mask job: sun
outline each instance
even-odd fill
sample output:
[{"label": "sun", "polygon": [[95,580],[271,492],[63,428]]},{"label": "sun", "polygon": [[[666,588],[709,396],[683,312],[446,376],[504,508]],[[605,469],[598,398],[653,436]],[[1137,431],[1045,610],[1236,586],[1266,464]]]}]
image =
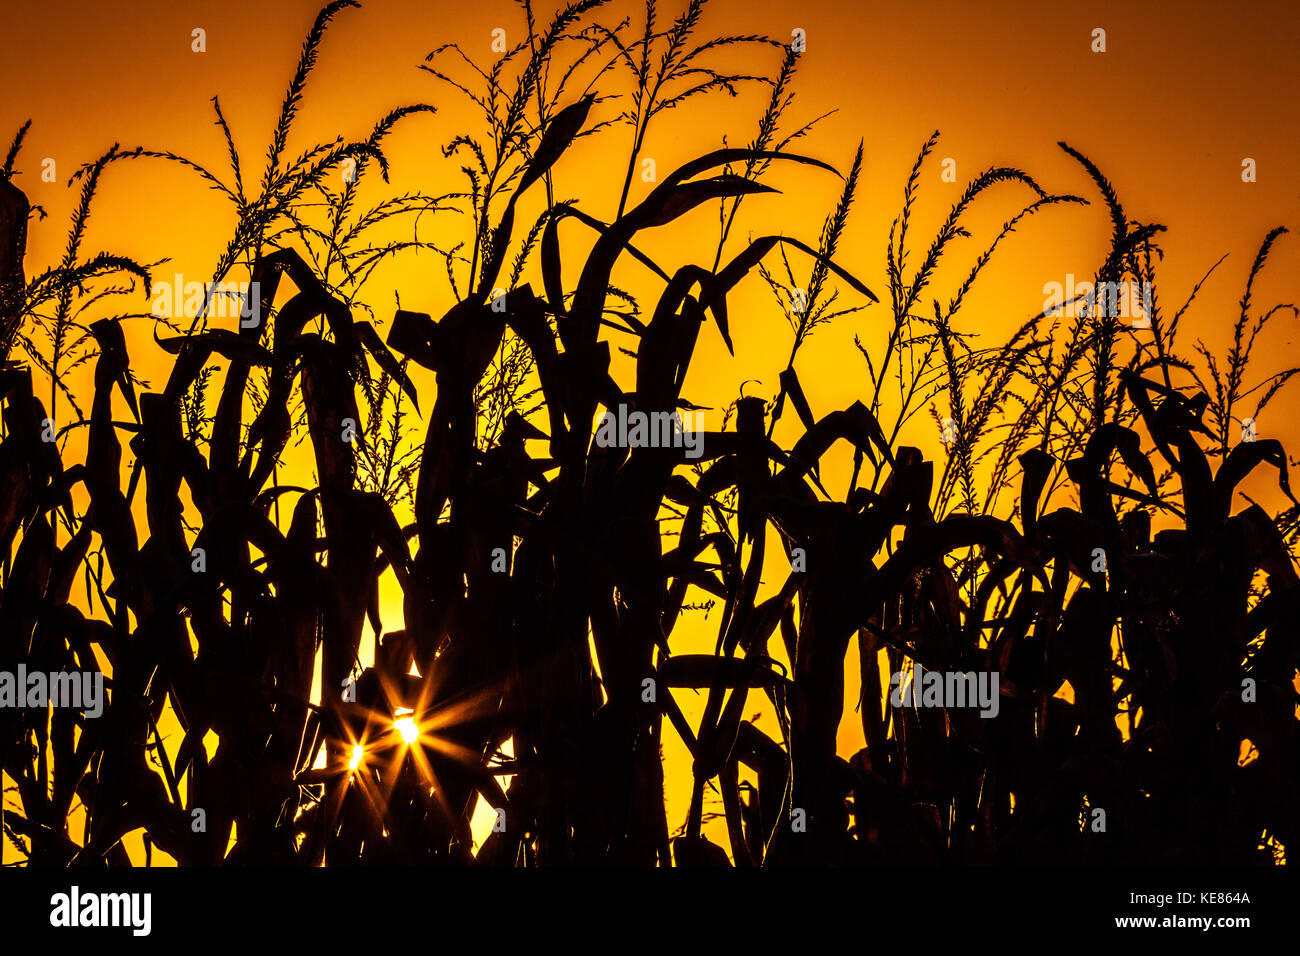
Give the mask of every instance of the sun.
[{"label": "sun", "polygon": [[409,716],[396,720],[393,726],[398,732],[405,743],[410,744],[414,744],[418,739],[420,735],[420,730],[414,718]]}]

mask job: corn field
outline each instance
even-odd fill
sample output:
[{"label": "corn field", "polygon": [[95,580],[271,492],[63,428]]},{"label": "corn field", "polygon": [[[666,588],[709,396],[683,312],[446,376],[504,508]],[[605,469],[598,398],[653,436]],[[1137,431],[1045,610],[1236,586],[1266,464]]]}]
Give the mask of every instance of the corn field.
[{"label": "corn field", "polygon": [[[1252,426],[1298,369],[1260,369],[1260,330],[1296,317],[1295,306],[1257,301],[1253,286],[1285,229],[1271,231],[1255,252],[1228,355],[1187,342],[1197,291],[1175,311],[1153,296],[1138,328],[1104,296],[1030,316],[1001,343],[972,335],[962,306],[1005,237],[1074,205],[1110,222],[1109,243],[1093,284],[1157,286],[1162,225],[1132,221],[1099,165],[1062,142],[1094,188],[1089,196],[1055,195],[1022,169],[993,166],[969,181],[935,234],[916,244],[914,207],[939,134],[920,145],[880,268],[839,254],[863,175],[863,149],[839,166],[816,157],[816,122],[792,126],[799,55],[765,36],[706,33],[703,0],[670,11],[609,0],[576,0],[546,17],[519,3],[524,39],[482,65],[451,44],[429,54],[423,79],[481,112],[480,131],[444,135],[465,179],[369,204],[368,189],[390,171],[385,141],[396,126],[438,119],[432,104],[391,110],[362,138],[288,148],[323,37],[355,2],[335,0],[318,14],[294,71],[259,176],[239,150],[217,99],[218,160],[115,146],[72,177],[81,194],[61,260],[38,272],[26,254],[28,229],[48,229],[19,186],[25,125],[0,171],[0,673],[103,674],[104,708],[0,705],[4,865],[129,867],[128,833],[181,866],[884,866],[904,864],[1276,864],[1300,837],[1299,590],[1294,553],[1300,516],[1281,444]],[[238,221],[208,279],[250,290],[231,314],[211,295],[183,318],[138,310],[166,271],[121,255],[85,252],[84,238],[105,171],[121,163],[179,165],[231,204]],[[702,336],[718,336],[731,353],[747,332],[727,303],[742,282],[766,287],[790,326],[789,361],[740,397],[690,446],[597,441],[604,415],[634,412],[671,421],[696,409],[685,383]],[[687,99],[733,95],[757,89],[769,100],[747,145],[710,143],[635,198],[645,140]],[[736,210],[786,202],[763,179],[795,165],[839,189],[819,235],[739,234]],[[828,324],[858,321],[861,395],[843,408],[813,408],[804,343]],[[363,309],[361,290],[381,262],[411,256],[451,289],[443,314]],[[604,222],[582,207],[588,182],[563,178],[563,156],[586,138],[609,155],[618,213]],[[920,699],[924,674],[980,674],[994,681],[988,712]],[[714,261],[658,262],[638,245],[645,233],[685,235],[717,221]],[[671,734],[690,751],[691,799],[684,819],[668,815],[663,744]],[[991,237],[968,232],[970,211],[989,190],[1023,196],[1024,207]],[[123,328],[147,321],[168,365],[145,387]],[[936,289],[935,271],[960,240],[982,250],[957,287]],[[706,603],[713,652],[696,653],[673,641]],[[455,211],[455,227],[376,240],[382,229]],[[937,455],[899,441],[907,425],[933,417]],[[613,283],[630,263],[654,284],[654,302]],[[400,589],[401,627],[384,629],[382,581]],[[846,755],[836,745],[841,722],[859,720],[866,747]],[[830,481],[832,455],[852,456],[847,482]],[[1264,476],[1268,498],[1245,498],[1242,483]],[[917,700],[890,699],[911,678]]]}]

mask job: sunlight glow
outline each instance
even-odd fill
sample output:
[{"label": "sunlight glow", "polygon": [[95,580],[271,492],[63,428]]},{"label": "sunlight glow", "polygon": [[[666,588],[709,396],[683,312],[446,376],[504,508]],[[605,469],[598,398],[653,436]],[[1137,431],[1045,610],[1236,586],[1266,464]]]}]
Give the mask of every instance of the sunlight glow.
[{"label": "sunlight glow", "polygon": [[394,722],[394,727],[399,733],[404,741],[408,744],[414,744],[418,739],[420,735],[420,731],[418,726],[412,717],[404,717]]}]

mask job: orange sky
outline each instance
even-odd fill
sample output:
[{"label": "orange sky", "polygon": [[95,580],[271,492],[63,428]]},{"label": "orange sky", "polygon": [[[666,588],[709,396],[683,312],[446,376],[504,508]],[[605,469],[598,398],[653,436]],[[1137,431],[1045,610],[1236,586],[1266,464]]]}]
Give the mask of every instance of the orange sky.
[{"label": "orange sky", "polygon": [[[840,258],[873,289],[882,289],[886,237],[917,149],[934,128],[944,133],[922,183],[914,236],[925,241],[967,180],[990,165],[1017,165],[1048,189],[1097,198],[1085,174],[1054,145],[1063,138],[1092,158],[1116,185],[1130,218],[1165,223],[1161,302],[1178,303],[1219,255],[1231,253],[1190,318],[1196,336],[1222,341],[1255,249],[1269,228],[1297,220],[1300,160],[1294,147],[1300,74],[1295,70],[1300,14],[1289,2],[1226,8],[1210,3],[1029,5],[940,3],[798,4],[713,0],[703,22],[706,30],[763,33],[785,40],[796,26],[808,34],[791,122],[838,110],[800,144],[810,154],[846,169],[859,139],[865,140],[865,177]],[[256,174],[303,36],[317,3],[134,3],[128,9],[58,1],[13,6],[0,39],[0,134],[6,142],[24,119],[34,119],[15,182],[54,217],[31,230],[28,271],[51,261],[61,247],[75,192],[64,185],[72,171],[114,144],[170,149],[222,170],[225,150],[208,99],[218,94],[251,174]],[[394,190],[460,188],[459,159],[443,160],[438,147],[474,124],[463,99],[415,68],[426,52],[451,41],[486,63],[492,28],[504,27],[513,43],[522,19],[511,2],[465,5],[368,0],[361,9],[344,10],[326,38],[290,150],[337,134],[357,138],[393,105],[428,101],[440,112],[407,120],[388,140]],[[233,223],[233,211],[188,173],[157,161],[118,164],[105,175],[86,244],[152,261],[167,255],[186,277],[205,278]],[[1092,275],[1104,247],[1106,216],[1096,207],[1049,209],[1007,242],[969,300],[966,313],[1000,333],[1042,306],[1044,283]],[[759,280],[737,291],[739,311],[754,303],[733,361],[715,336],[703,336],[691,386],[701,405],[729,402],[741,380],[776,375],[789,335]],[[747,143],[765,101],[765,91],[753,86],[737,100],[714,95],[659,117],[644,152],[667,169],[721,142]],[[776,169],[767,181],[789,194],[748,203],[747,231],[759,227],[813,239],[840,186],[828,173]],[[616,203],[627,147],[626,127],[583,141],[557,168],[560,195],[578,195],[593,215],[608,215]],[[368,296],[385,316],[398,288],[405,306],[440,314],[451,301],[440,261],[405,259],[374,279]],[[813,339],[806,362],[830,361],[884,313],[870,309]],[[1264,278],[1261,301],[1289,301],[1287,279],[1296,262],[1296,240],[1283,239]],[[992,229],[1023,206],[1024,189],[1008,186],[990,192],[977,209]],[[835,407],[857,396],[857,382],[847,375],[825,377],[810,387]],[[739,67],[774,71],[780,51],[759,51]],[[660,239],[683,262],[682,230],[643,240],[652,251]],[[698,213],[700,250],[711,249],[715,233],[708,213]],[[979,246],[934,285],[950,291]],[[637,4],[614,4],[603,20],[642,17]],[[47,156],[57,161],[58,183],[41,183],[38,163]],[[940,182],[938,162],[955,159],[958,184]],[[207,30],[207,53],[191,53],[190,30]],[[1107,53],[1091,53],[1091,30],[1107,29]],[[1257,160],[1258,182],[1241,182],[1242,158]]]},{"label": "orange sky", "polygon": [[[788,125],[837,109],[798,145],[801,151],[846,170],[860,139],[866,144],[862,187],[837,260],[885,299],[884,249],[916,151],[935,128],[944,134],[921,180],[913,237],[916,257],[968,180],[990,165],[1018,165],[1050,192],[1082,194],[1093,206],[1049,208],[1005,242],[967,302],[960,327],[996,341],[1043,306],[1043,284],[1091,277],[1104,255],[1108,224],[1090,180],[1055,144],[1062,138],[1094,160],[1115,185],[1131,219],[1166,224],[1159,289],[1164,308],[1176,308],[1215,259],[1230,253],[1184,322],[1184,348],[1199,337],[1221,352],[1255,251],[1274,225],[1300,225],[1300,160],[1295,133],[1300,105],[1300,7],[1293,3],[944,3],[712,0],[704,31],[765,34],[787,41],[796,27],[807,32]],[[10,5],[0,35],[0,138],[5,146],[24,119],[34,120],[14,181],[52,217],[31,227],[28,276],[57,258],[77,191],[66,186],[70,173],[114,144],[172,150],[225,173],[225,148],[208,100],[218,94],[252,180],[261,174],[267,141],[317,0],[115,4],[51,1]],[[369,181],[370,202],[407,189],[438,193],[460,188],[459,158],[443,159],[440,148],[456,133],[479,129],[463,98],[415,67],[432,48],[453,41],[487,64],[493,28],[504,27],[511,44],[521,35],[521,10],[505,0],[470,5],[366,0],[360,10],[343,10],[326,36],[288,153],[336,135],[360,139],[389,108],[431,102],[440,112],[408,118],[386,142],[393,185]],[[84,250],[118,252],[147,262],[172,257],[158,274],[205,281],[234,224],[233,210],[189,173],[156,160],[111,166],[104,176]],[[774,394],[791,333],[756,275],[732,297],[733,358],[712,329],[703,332],[684,395],[698,404],[722,409],[750,378],[749,394]],[[738,146],[752,139],[767,93],[754,86],[736,100],[714,95],[658,117],[644,149],[664,172],[727,141]],[[815,333],[797,365],[817,415],[867,397],[865,369],[852,341],[885,327],[888,306],[876,305]],[[784,232],[813,243],[841,185],[824,171],[775,169],[765,181],[783,192],[746,201],[735,237]],[[557,198],[578,197],[588,213],[608,219],[617,204],[630,134],[621,127],[581,141],[556,167]],[[391,317],[396,289],[404,307],[441,315],[452,303],[442,260],[428,255],[400,259],[376,273],[365,294],[381,321]],[[946,299],[999,225],[1027,203],[1026,189],[1004,184],[985,195],[970,222],[976,236],[935,279],[934,294]],[[710,264],[718,230],[714,212],[701,212],[638,243],[669,270],[692,260]],[[1282,238],[1258,288],[1259,302],[1294,301],[1300,236]],[[681,825],[689,798],[688,761],[674,737],[670,744],[669,827]],[[129,339],[140,374],[157,387],[166,372],[145,323],[133,324]],[[1294,395],[1259,421],[1260,434],[1300,447]],[[716,614],[686,618],[673,638],[679,650],[705,649],[712,643]],[[1264,372],[1294,361],[1294,326],[1280,325],[1265,343]],[[728,64],[774,74],[781,52],[764,49]],[[934,425],[924,416],[901,438],[935,453]],[[641,5],[614,2],[598,20],[642,22]],[[862,744],[851,700],[840,739],[846,757]],[[435,219],[432,234],[466,237],[463,218]],[[630,269],[624,280],[651,306],[654,289]],[[40,181],[40,163],[48,156],[57,162],[57,183]],[[957,184],[940,181],[940,160],[956,160]],[[191,30],[207,31],[207,53],[191,52]],[[1091,52],[1093,28],[1106,29],[1107,53]],[[574,264],[586,239],[561,233]],[[1241,182],[1244,157],[1257,161],[1258,182]],[[384,623],[397,627],[401,606],[389,600]],[[631,361],[615,362],[615,378],[628,383]],[[617,111],[613,103],[596,106],[593,122]],[[615,73],[608,92],[626,89],[626,76]],[[114,311],[148,308],[143,297]],[[633,201],[653,187],[636,180]],[[703,702],[682,706],[697,720]]]}]

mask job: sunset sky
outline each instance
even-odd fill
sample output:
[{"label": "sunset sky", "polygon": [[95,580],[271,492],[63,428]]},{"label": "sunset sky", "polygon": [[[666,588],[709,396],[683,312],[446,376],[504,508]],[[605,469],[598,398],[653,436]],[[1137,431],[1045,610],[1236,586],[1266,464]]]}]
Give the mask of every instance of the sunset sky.
[{"label": "sunset sky", "polygon": [[[861,140],[864,175],[837,260],[883,300],[815,332],[796,364],[812,407],[818,416],[869,396],[866,370],[853,338],[875,343],[889,316],[884,251],[916,153],[934,130],[943,134],[922,172],[910,241],[912,269],[967,182],[989,166],[1023,168],[1049,193],[1081,194],[1092,205],[1052,207],[1025,221],[1001,246],[961,311],[960,328],[995,344],[1044,306],[1044,285],[1091,279],[1107,250],[1109,222],[1095,185],[1057,145],[1062,139],[1093,160],[1114,185],[1131,221],[1163,223],[1158,288],[1162,309],[1174,312],[1217,259],[1229,254],[1184,318],[1183,346],[1201,338],[1216,355],[1226,348],[1252,259],[1270,228],[1300,226],[1300,69],[1300,7],[1294,3],[1100,2],[1010,3],[711,0],[701,28],[707,33],[762,34],[788,43],[796,29],[807,35],[784,132],[834,110],[791,148],[846,171]],[[305,33],[318,10],[317,0],[101,3],[51,1],[8,5],[0,18],[0,149],[29,117],[33,122],[13,180],[49,217],[30,226],[27,276],[57,262],[79,190],[68,177],[114,145],[177,152],[227,178],[229,161],[210,98],[218,96],[244,162],[245,183],[260,179],[272,130]],[[441,148],[459,133],[481,133],[483,123],[465,97],[416,67],[435,47],[454,42],[482,66],[493,62],[492,31],[502,27],[511,46],[524,35],[522,7],[504,0],[464,3],[363,0],[361,8],[341,11],[324,40],[287,153],[336,136],[359,140],[390,108],[429,102],[438,112],[403,119],[383,148],[393,166],[390,185],[371,175],[361,190],[367,205],[409,190],[437,194],[462,189],[461,157],[444,158]],[[83,252],[116,252],[158,266],[155,278],[206,281],[236,222],[233,208],[193,173],[158,159],[112,164],[102,178]],[[712,326],[703,330],[683,395],[710,410],[712,428],[740,391],[774,397],[792,333],[756,273],[730,297],[734,357]],[[715,92],[655,118],[643,151],[663,174],[712,148],[749,143],[767,102],[768,88],[751,83],[735,98]],[[747,198],[730,241],[782,232],[813,245],[843,183],[822,169],[778,165],[762,180],[782,193]],[[617,207],[632,133],[620,125],[579,141],[556,167],[556,199],[575,198],[587,213],[608,221]],[[376,271],[361,296],[382,326],[397,305],[440,316],[455,302],[440,256],[401,255]],[[981,196],[968,223],[973,234],[940,270],[929,292],[946,302],[998,228],[1033,198],[1023,186],[1004,184]],[[719,233],[713,204],[637,244],[670,272],[689,261],[711,266]],[[1260,304],[1299,301],[1300,235],[1280,239],[1255,291]],[[670,730],[665,730],[670,830],[683,823],[690,797],[690,757]],[[146,321],[126,326],[136,373],[158,389],[169,369]],[[1252,380],[1296,362],[1296,322],[1286,316],[1267,332]],[[1300,392],[1291,392],[1260,417],[1258,433],[1300,448]],[[713,64],[774,76],[783,52],[773,47],[729,47]],[[674,651],[711,651],[719,615],[687,615],[674,634]],[[469,237],[467,216],[445,211],[420,222],[421,237],[449,245]],[[846,758],[863,745],[856,713],[856,649],[850,649],[848,698],[839,749]],[[645,271],[624,265],[614,279],[652,309],[658,290]],[[566,285],[571,288],[591,234],[565,225]],[[645,13],[640,4],[612,2],[594,18],[612,27],[627,16],[637,36]],[[932,420],[920,415],[901,441],[943,455]],[[613,70],[595,85],[606,95],[629,90],[627,73]],[[385,594],[385,628],[401,627],[400,591]],[[679,692],[688,719],[698,722],[705,696]],[[148,311],[148,299],[121,297],[111,312]],[[620,100],[595,105],[591,124],[617,116]],[[848,454],[833,458],[825,478],[843,483]],[[630,384],[633,361],[619,354],[614,379]],[[542,209],[532,194],[517,221],[530,224]],[[206,53],[191,50],[194,29],[206,30]],[[41,181],[44,159],[55,160],[56,182]],[[956,183],[940,178],[945,159],[955,160]],[[1106,52],[1092,52],[1095,29],[1105,30]],[[1246,158],[1255,162],[1256,182],[1242,182]],[[632,203],[654,187],[636,178]],[[675,2],[659,11],[662,24],[680,12]],[[865,302],[841,286],[844,305]],[[540,286],[534,260],[523,279]],[[549,22],[553,7],[538,6],[538,21]],[[781,584],[774,575],[759,598]]]}]

